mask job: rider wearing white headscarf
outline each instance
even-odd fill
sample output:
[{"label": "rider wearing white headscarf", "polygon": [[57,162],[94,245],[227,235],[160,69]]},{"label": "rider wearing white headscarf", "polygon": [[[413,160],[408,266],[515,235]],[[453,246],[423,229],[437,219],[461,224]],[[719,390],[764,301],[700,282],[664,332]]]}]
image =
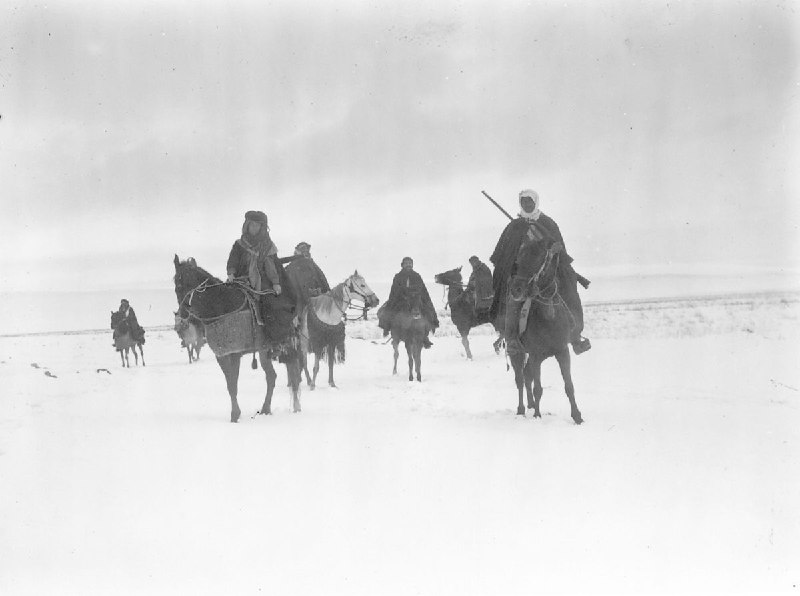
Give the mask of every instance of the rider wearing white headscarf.
[{"label": "rider wearing white headscarf", "polygon": [[519,337],[519,319],[522,303],[507,297],[509,279],[515,272],[516,260],[526,234],[530,240],[541,240],[545,239],[560,242],[564,248],[559,264],[559,289],[563,299],[576,321],[572,339],[573,351],[578,354],[589,349],[590,345],[587,339],[581,337],[583,326],[583,310],[577,288],[577,275],[571,265],[572,259],[567,253],[566,246],[558,226],[554,220],[541,211],[539,195],[535,190],[525,189],[519,193],[520,210],[517,218],[511,221],[502,232],[490,260],[495,266],[493,277],[494,299],[489,315],[494,318],[501,314],[505,305],[505,333],[507,349],[511,352],[523,350]]}]

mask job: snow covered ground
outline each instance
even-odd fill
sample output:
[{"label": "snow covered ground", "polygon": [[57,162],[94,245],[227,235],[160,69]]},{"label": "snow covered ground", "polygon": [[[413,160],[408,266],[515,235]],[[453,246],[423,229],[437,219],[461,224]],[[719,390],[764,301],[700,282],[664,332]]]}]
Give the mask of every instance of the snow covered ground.
[{"label": "snow covered ground", "polygon": [[797,592],[800,573],[800,296],[795,292],[713,298],[587,305],[586,319],[593,350],[572,360],[577,399],[586,423],[574,426],[555,361],[544,363],[543,419],[515,417],[516,391],[504,357],[493,354],[489,327],[472,331],[473,362],[468,362],[448,320],[423,356],[422,384],[391,375],[392,356],[372,321],[348,326],[347,363],[334,369],[339,389],[328,388],[323,370],[318,390],[302,392],[303,413],[292,414],[282,369],[271,416],[250,418],[264,400],[264,376],[243,362],[240,380],[241,423],[229,424],[229,403],[222,374],[208,347],[191,366],[172,329],[149,329],[145,367],[121,369],[108,332],[0,337],[0,594],[409,594]]}]

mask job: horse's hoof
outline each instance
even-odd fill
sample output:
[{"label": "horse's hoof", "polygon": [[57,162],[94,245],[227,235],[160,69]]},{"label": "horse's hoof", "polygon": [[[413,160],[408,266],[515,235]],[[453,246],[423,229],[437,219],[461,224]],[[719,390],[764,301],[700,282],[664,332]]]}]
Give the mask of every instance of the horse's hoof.
[{"label": "horse's hoof", "polygon": [[574,422],[579,425],[583,423],[583,420],[581,416],[576,416],[578,417],[573,417]]},{"label": "horse's hoof", "polygon": [[541,418],[541,414],[539,412],[535,412],[533,415],[534,418]]},{"label": "horse's hoof", "polygon": [[521,416],[525,416],[525,409],[526,408],[522,407],[517,409],[517,415]]}]

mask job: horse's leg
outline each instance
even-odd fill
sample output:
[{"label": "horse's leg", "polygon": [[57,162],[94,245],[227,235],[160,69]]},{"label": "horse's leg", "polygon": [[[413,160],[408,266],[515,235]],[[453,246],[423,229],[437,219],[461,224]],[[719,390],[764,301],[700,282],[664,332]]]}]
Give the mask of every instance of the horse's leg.
[{"label": "horse's leg", "polygon": [[138,355],[136,349],[136,344],[133,344],[131,347],[131,351],[134,357],[135,361],[135,364],[138,368]]},{"label": "horse's leg", "polygon": [[398,347],[399,343],[399,339],[392,338],[393,354],[394,362],[393,371],[393,375],[397,375],[397,364],[399,356],[399,352]]},{"label": "horse's leg", "polygon": [[467,360],[472,360],[473,356],[470,349],[469,337],[469,328],[465,332],[461,333],[461,341],[466,353]]},{"label": "horse's leg", "polygon": [[408,378],[409,382],[414,380],[413,374],[414,358],[414,350],[413,341],[408,341],[408,339],[405,343],[408,359],[408,367],[409,371]]},{"label": "horse's leg", "polygon": [[335,360],[335,354],[336,346],[334,342],[331,342],[328,346],[328,362],[329,374],[328,383],[330,387],[336,387],[334,380],[333,372]]},{"label": "horse's leg", "polygon": [[267,415],[271,414],[271,401],[276,383],[277,374],[274,368],[272,361],[266,352],[260,351],[259,354],[259,358],[261,366],[265,373],[267,384],[267,390],[264,402],[259,413],[262,414]]},{"label": "horse's leg", "polygon": [[415,364],[416,378],[417,382],[421,382],[421,365],[422,343],[420,342],[415,342],[413,351]]},{"label": "horse's leg", "polygon": [[300,386],[302,379],[299,357],[296,355],[286,362],[287,373],[291,383],[292,396],[293,412],[297,413],[301,412],[301,406],[299,398],[300,390]]},{"label": "horse's leg", "polygon": [[[533,400],[534,418],[541,418],[540,409],[540,403],[543,392],[543,387],[541,381],[541,366],[543,359],[537,357],[533,363],[531,371],[534,385],[533,390],[534,402]],[[529,409],[531,406],[529,402]]]},{"label": "horse's leg", "polygon": [[565,391],[569,400],[571,408],[571,416],[576,424],[581,424],[583,420],[575,400],[574,387],[571,377],[571,373],[570,354],[567,346],[555,354],[555,356],[558,362],[565,385]]},{"label": "horse's leg", "polygon": [[146,366],[143,351],[143,346],[140,344],[138,344],[140,353],[141,354],[142,364],[143,367]]},{"label": "horse's leg", "polygon": [[320,362],[321,354],[316,352],[315,353],[315,362],[312,371],[312,377],[310,385],[311,389],[314,390],[316,385],[316,380],[320,366]]},{"label": "horse's leg", "polygon": [[187,346],[186,347],[189,359],[189,360],[190,365],[193,361],[192,350],[191,344],[187,344]]},{"label": "horse's leg", "polygon": [[517,415],[525,416],[525,407],[523,401],[523,393],[524,375],[523,370],[525,366],[525,360],[526,354],[523,352],[518,352],[510,355],[511,362],[514,372],[515,382],[518,392],[518,404]]},{"label": "horse's leg", "polygon": [[308,352],[304,350],[300,350],[299,355],[299,365],[305,375],[307,385],[312,386],[312,380],[308,368]]},{"label": "horse's leg", "polygon": [[528,399],[528,409],[533,411],[533,418],[540,418],[539,411],[539,400],[534,398],[534,393],[531,389],[531,383],[536,379],[537,386],[539,386],[539,397],[541,397],[541,384],[538,379],[540,378],[542,361],[529,355],[528,359],[525,363],[525,368],[522,369],[523,378],[525,382],[525,394]]},{"label": "horse's leg", "polygon": [[121,349],[117,351],[119,352],[121,359],[121,364],[124,368],[125,366],[124,351]]},{"label": "horse's leg", "polygon": [[237,354],[232,354],[225,356],[217,357],[217,361],[223,371],[231,401],[231,422],[234,423],[238,422],[241,412],[237,399],[238,389],[238,383],[241,355]]}]

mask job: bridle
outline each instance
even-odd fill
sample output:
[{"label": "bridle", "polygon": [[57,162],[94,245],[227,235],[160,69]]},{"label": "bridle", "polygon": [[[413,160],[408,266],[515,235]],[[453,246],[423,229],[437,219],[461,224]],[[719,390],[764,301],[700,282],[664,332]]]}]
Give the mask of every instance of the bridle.
[{"label": "bridle", "polygon": [[[558,277],[555,272],[559,264],[559,255],[562,250],[554,245],[548,248],[544,259],[538,270],[530,277],[525,280],[524,276],[515,276],[519,279],[524,280],[523,289],[521,299],[525,299],[530,298],[537,302],[546,306],[552,306],[555,302],[557,295],[560,299],[558,292]],[[553,276],[549,283],[542,287],[539,286],[539,280],[552,264],[553,268]]]},{"label": "bridle", "polygon": [[[359,320],[364,318],[364,312],[368,307],[366,306],[369,295],[361,292],[355,284],[353,280],[353,276],[349,276],[342,285],[342,307],[337,306],[346,320],[351,321]],[[357,297],[363,301],[363,306],[353,305],[353,296]],[[361,312],[358,316],[352,317],[347,315],[346,310],[351,310]]]},{"label": "bridle", "polygon": [[[453,270],[437,275],[440,278],[435,281],[442,286],[442,299],[445,309],[451,306],[450,299],[448,293],[452,288],[459,288],[463,291],[467,288],[468,285],[454,279],[450,279],[447,274],[458,270]],[[454,304],[461,298],[463,297],[463,292],[453,302]],[[460,276],[460,273],[456,273]]]}]

